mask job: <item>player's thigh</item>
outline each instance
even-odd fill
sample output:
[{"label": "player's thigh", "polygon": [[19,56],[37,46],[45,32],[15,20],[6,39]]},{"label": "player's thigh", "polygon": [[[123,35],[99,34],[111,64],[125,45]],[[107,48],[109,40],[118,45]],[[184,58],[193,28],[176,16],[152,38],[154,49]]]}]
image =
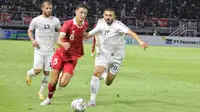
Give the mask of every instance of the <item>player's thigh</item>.
[{"label": "player's thigh", "polygon": [[95,62],[95,66],[94,75],[99,77],[100,76],[102,75],[104,71],[108,68],[109,62],[108,58],[104,55],[102,54],[98,54],[96,57]]},{"label": "player's thigh", "polygon": [[108,56],[106,56],[102,53],[100,53],[96,56],[95,61],[95,66],[102,66],[106,68],[108,68],[109,63],[109,59],[106,57]]},{"label": "player's thigh", "polygon": [[34,69],[43,69],[44,61],[44,53],[40,51],[36,51],[35,49],[34,54]]},{"label": "player's thigh", "polygon": [[60,81],[60,85],[62,86],[66,86],[68,84],[74,73],[75,68],[77,63],[77,59],[76,61],[72,60],[72,61],[65,62],[63,68],[62,75]]},{"label": "player's thigh", "polygon": [[114,60],[109,64],[108,69],[109,73],[113,75],[116,75],[118,72],[121,66],[123,59],[124,58],[120,58],[116,59],[112,59]]},{"label": "player's thigh", "polygon": [[54,69],[60,71],[62,70],[64,63],[63,59],[62,58],[59,54],[55,53],[54,54],[51,61],[51,65],[52,69]]},{"label": "player's thigh", "polygon": [[54,51],[53,53],[53,51],[51,52],[45,52],[45,58],[44,67],[44,71],[51,71],[51,63]]},{"label": "player's thigh", "polygon": [[63,67],[63,71],[61,72],[66,73],[67,73],[71,75],[75,74],[74,73],[77,62],[77,60],[73,60],[65,62],[64,61]]},{"label": "player's thigh", "polygon": [[67,84],[68,86],[68,84],[70,81],[73,75],[72,75],[69,73],[66,72],[61,74],[63,75],[61,76],[59,85],[65,87]]}]

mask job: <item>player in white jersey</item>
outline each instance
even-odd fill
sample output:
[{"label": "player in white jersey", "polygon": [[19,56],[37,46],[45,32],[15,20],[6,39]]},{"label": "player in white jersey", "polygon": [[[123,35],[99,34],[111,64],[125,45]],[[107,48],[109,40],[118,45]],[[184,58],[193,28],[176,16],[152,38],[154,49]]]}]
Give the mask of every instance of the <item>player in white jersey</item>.
[{"label": "player in white jersey", "polygon": [[113,9],[109,8],[104,10],[103,18],[98,22],[96,27],[88,33],[88,37],[98,34],[99,42],[99,52],[95,60],[95,67],[91,81],[90,85],[91,93],[90,101],[87,104],[87,106],[95,106],[96,104],[96,96],[98,92],[100,84],[100,77],[104,77],[105,81],[105,83],[109,86],[111,85],[122,63],[125,53],[125,46],[124,35],[127,34],[131,36],[133,38],[138,41],[142,48],[145,49],[148,47],[148,44],[142,41],[138,36],[138,35],[131,30],[125,25],[121,22],[117,20],[115,20],[115,13]]},{"label": "player in white jersey", "polygon": [[[44,88],[46,87],[48,82],[48,78],[51,68],[51,62],[52,56],[54,52],[54,48],[55,38],[56,33],[55,30],[59,31],[61,26],[60,27],[60,23],[59,19],[53,16],[51,16],[52,10],[52,3],[48,1],[44,1],[42,4],[42,15],[39,16],[34,18],[33,19],[30,24],[29,27],[28,31],[28,35],[32,43],[32,45],[34,48],[34,67],[31,69],[27,71],[26,78],[26,82],[29,87],[31,84],[31,78],[36,75],[38,75],[42,70],[44,75],[43,76],[41,85],[40,89],[38,93],[39,99],[45,99],[43,95]],[[33,36],[33,32],[35,29],[35,39]]]}]

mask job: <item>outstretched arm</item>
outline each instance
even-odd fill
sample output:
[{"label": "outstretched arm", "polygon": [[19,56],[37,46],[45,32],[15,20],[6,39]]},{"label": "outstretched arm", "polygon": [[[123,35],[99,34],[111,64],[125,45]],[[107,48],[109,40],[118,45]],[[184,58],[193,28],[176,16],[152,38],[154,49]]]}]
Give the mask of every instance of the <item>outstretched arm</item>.
[{"label": "outstretched arm", "polygon": [[97,27],[96,27],[89,32],[84,32],[83,36],[84,34],[84,39],[86,39],[86,40],[93,37],[94,36],[96,36],[94,35],[100,31],[101,30]]},{"label": "outstretched arm", "polygon": [[148,44],[140,39],[138,35],[134,32],[132,30],[128,30],[127,34],[131,36],[133,39],[137,40],[141,47],[142,47],[145,51],[147,47],[148,49]]}]

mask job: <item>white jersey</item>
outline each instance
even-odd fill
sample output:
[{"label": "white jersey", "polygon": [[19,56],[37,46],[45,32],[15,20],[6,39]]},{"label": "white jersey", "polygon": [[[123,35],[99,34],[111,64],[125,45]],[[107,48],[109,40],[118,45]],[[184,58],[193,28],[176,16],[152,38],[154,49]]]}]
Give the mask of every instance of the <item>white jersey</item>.
[{"label": "white jersey", "polygon": [[108,55],[114,55],[120,57],[124,57],[125,51],[125,43],[124,36],[128,31],[130,29],[121,22],[117,20],[114,20],[112,24],[109,26],[104,19],[103,17],[102,19],[100,19],[95,28],[88,33],[91,35],[98,35],[99,45],[99,53],[101,53],[102,52],[107,54]]},{"label": "white jersey", "polygon": [[34,18],[31,22],[29,26],[29,30],[35,30],[35,39],[38,43],[39,44],[39,48],[35,48],[35,50],[44,51],[53,51],[55,40],[55,29],[60,29],[60,23],[59,19],[53,16],[51,16],[47,18],[45,18],[41,15],[39,16]]}]

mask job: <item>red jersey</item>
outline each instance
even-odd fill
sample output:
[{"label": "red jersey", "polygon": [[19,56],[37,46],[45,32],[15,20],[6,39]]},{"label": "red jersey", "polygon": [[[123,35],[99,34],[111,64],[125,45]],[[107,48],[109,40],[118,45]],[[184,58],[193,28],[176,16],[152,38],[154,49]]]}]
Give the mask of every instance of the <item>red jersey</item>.
[{"label": "red jersey", "polygon": [[86,21],[84,21],[82,26],[78,26],[75,20],[75,18],[70,20],[65,21],[60,30],[60,32],[64,33],[66,34],[64,40],[63,38],[63,42],[69,42],[71,45],[69,49],[67,50],[64,49],[64,47],[60,47],[57,49],[60,53],[61,52],[65,54],[65,56],[70,57],[74,56],[76,57],[80,57],[84,55],[83,44],[83,32],[87,29],[88,25],[88,22]]}]

